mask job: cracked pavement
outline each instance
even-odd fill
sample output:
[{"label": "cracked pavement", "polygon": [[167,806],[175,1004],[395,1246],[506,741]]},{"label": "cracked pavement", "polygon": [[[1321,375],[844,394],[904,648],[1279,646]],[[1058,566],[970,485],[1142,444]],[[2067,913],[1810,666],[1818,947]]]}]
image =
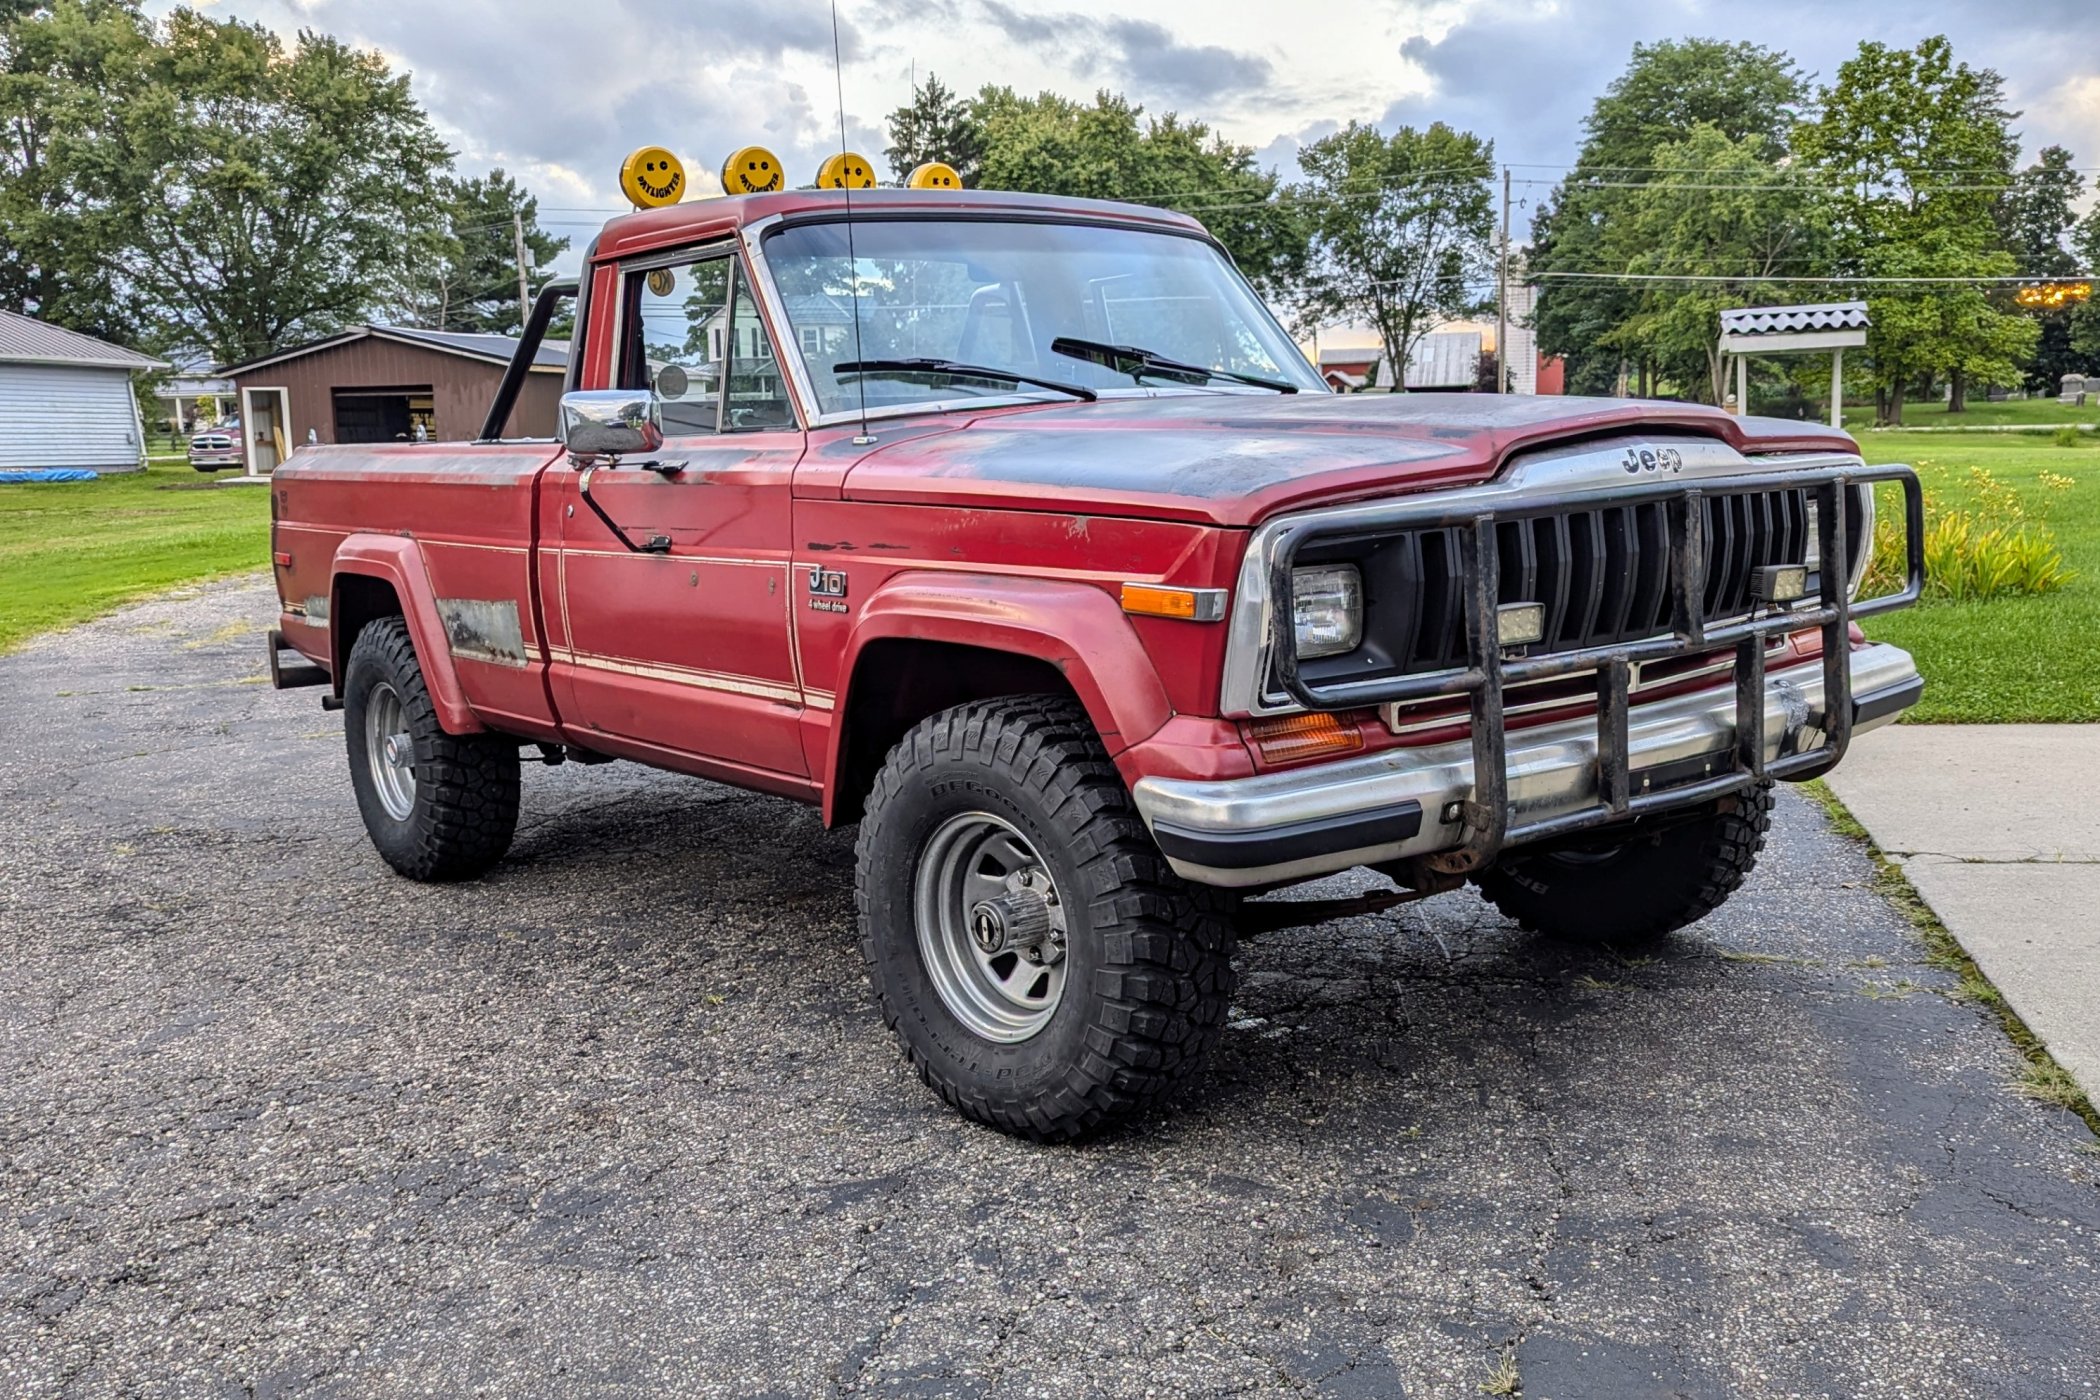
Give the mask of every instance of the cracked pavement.
[{"label": "cracked pavement", "polygon": [[2100,1099],[2100,927],[2092,913],[2100,903],[2100,815],[2085,784],[2064,780],[2067,774],[2100,772],[2100,725],[1904,725],[1879,736],[1831,776],[1830,786],[2018,1014],[2091,1099]]},{"label": "cracked pavement", "polygon": [[625,765],[526,769],[526,816],[510,859],[479,883],[423,888],[393,877],[367,845],[351,798],[337,717],[258,683],[269,585],[247,578],[163,598],[0,659],[0,810],[10,857],[0,869],[0,1393],[11,1395],[1148,1395],[1467,1396],[1510,1360],[1527,1396],[2088,1396],[2100,1391],[2100,1155],[2082,1122],[2012,1092],[2020,1061],[1988,1014],[1951,1000],[1902,918],[1871,891],[1868,857],[1785,791],[1763,866],[1732,904],[1648,958],[1575,953],[1526,937],[1468,893],[1248,944],[1233,1022],[1206,1077],[1167,1109],[1079,1149],[1037,1149],[961,1122],[909,1077],[873,1010],[851,937],[851,840],[794,805]]}]

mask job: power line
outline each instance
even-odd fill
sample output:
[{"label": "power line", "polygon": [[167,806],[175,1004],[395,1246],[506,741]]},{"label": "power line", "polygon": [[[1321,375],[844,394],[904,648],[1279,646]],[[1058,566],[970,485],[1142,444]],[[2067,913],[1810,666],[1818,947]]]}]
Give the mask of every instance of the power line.
[{"label": "power line", "polygon": [[2016,284],[2047,280],[2089,280],[2093,274],[2066,274],[2059,278],[2030,274],[2003,276],[1956,276],[1774,275],[1752,274],[1736,275],[1611,272],[1539,271],[1531,274],[1532,280],[1598,280],[1660,282],[1730,283],[1753,282],[1880,285],[1983,284]]},{"label": "power line", "polygon": [[[1586,170],[1603,173],[1702,173],[1705,167],[1644,165],[1585,165],[1579,161],[1575,163],[1507,162],[1513,169],[1542,169],[1578,172]],[[1913,167],[1919,171],[1943,175],[1986,175],[2003,177],[2009,174],[2035,173],[2045,175],[2064,173],[2100,173],[2100,166],[2026,167],[2021,170],[2009,172],[2002,167],[1925,166]]]},{"label": "power line", "polygon": [[[1821,185],[1804,182],[1684,183],[1669,181],[1606,181],[1571,177],[1563,181],[1540,179],[1518,179],[1519,184],[1567,189],[1595,190],[1608,189],[1700,192],[1705,191],[1745,192],[1778,191],[1797,193],[1821,193],[1851,196],[1859,195],[1859,186],[1852,184]],[[2021,187],[2015,185],[1999,184],[1930,185],[1910,184],[1893,187],[1878,181],[1881,187],[1925,195],[1964,192],[2008,192]]]}]

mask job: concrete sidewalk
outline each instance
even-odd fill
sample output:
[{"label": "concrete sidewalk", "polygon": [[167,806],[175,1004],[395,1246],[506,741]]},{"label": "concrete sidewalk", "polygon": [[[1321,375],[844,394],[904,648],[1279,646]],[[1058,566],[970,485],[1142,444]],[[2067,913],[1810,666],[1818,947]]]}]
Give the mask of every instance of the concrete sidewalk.
[{"label": "concrete sidewalk", "polygon": [[1864,736],[1828,782],[2024,1020],[2092,1099],[2100,1102],[2100,801],[2100,725],[1901,725]]}]

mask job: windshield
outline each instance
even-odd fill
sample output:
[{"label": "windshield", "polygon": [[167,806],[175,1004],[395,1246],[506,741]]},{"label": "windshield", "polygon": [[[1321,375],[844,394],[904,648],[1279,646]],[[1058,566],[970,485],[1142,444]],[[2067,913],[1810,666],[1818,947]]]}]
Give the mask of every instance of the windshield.
[{"label": "windshield", "polygon": [[[857,410],[864,389],[869,410],[977,397],[1060,396],[1056,389],[922,368],[872,367],[868,362],[907,360],[951,361],[1105,392],[1120,389],[1190,390],[1189,378],[1137,374],[1051,349],[1053,340],[1074,338],[1141,348],[1167,360],[1324,391],[1323,383],[1225,257],[1204,240],[1154,231],[1073,224],[983,220],[868,219],[853,223],[851,269],[844,222],[786,225],[768,236],[763,252],[823,414]],[[1200,386],[1216,392],[1257,393],[1269,391],[1221,380]]]}]

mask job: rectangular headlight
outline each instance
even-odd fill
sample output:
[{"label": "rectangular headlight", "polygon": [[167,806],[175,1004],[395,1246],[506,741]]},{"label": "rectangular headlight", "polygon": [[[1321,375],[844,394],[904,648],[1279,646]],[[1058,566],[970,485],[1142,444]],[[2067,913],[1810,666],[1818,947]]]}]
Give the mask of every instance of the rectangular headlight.
[{"label": "rectangular headlight", "polygon": [[1355,650],[1362,640],[1362,585],[1359,571],[1354,565],[1322,565],[1292,570],[1295,636],[1298,656],[1307,659],[1343,654]]}]

